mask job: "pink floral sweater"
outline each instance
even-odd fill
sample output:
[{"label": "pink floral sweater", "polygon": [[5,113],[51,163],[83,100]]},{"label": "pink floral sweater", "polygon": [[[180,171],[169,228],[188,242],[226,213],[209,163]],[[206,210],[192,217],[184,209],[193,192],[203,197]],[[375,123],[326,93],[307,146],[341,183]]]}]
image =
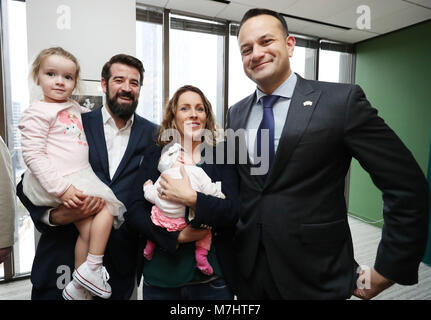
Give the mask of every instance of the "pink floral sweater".
[{"label": "pink floral sweater", "polygon": [[56,197],[60,197],[67,189],[71,184],[62,177],[76,172],[89,166],[88,155],[88,148],[82,124],[81,116],[81,112],[87,112],[91,110],[82,107],[76,102],[71,99],[63,103],[51,103],[40,101],[33,103],[23,112],[18,127],[22,134],[21,142],[23,158],[28,168],[47,192]]}]

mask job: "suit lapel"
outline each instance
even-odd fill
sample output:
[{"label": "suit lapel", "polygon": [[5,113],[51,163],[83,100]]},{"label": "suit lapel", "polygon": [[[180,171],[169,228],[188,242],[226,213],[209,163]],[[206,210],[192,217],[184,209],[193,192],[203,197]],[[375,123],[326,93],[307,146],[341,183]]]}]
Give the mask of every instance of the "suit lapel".
[{"label": "suit lapel", "polygon": [[[211,177],[212,175],[212,173],[215,167],[214,165],[210,165],[205,162],[204,161],[201,165],[201,168],[206,172],[204,173],[208,173],[206,174]],[[203,154],[202,156],[202,160],[204,158]]]},{"label": "suit lapel", "polygon": [[127,165],[135,150],[137,145],[142,138],[143,140],[144,126],[140,123],[140,119],[135,116],[135,119],[132,125],[129,141],[126,150],[120,163],[112,179],[113,183],[118,177],[121,173],[122,171]]},{"label": "suit lapel", "polygon": [[[245,129],[247,124],[247,120],[250,114],[255,98],[256,93],[253,93],[243,101],[241,108],[238,109],[236,113],[232,115],[231,120],[231,127],[236,133],[240,133],[239,137],[240,139],[240,146],[245,146],[246,157],[246,161],[247,161],[245,165],[250,166],[251,164],[250,157],[248,152],[246,135],[248,134]],[[238,153],[242,151],[242,148],[236,147],[237,152],[236,159],[242,159]]]},{"label": "suit lapel", "polygon": [[[275,179],[281,175],[281,173],[285,168],[296,146],[308,125],[319,99],[321,92],[313,89],[308,82],[298,75],[297,76],[297,82],[284,126],[282,132],[277,150],[275,156],[274,162],[268,177],[265,183],[266,188]],[[303,103],[307,102],[305,106]]]},{"label": "suit lapel", "polygon": [[105,137],[104,133],[103,120],[101,110],[101,108],[94,111],[94,113],[88,114],[88,125],[84,127],[86,131],[87,140],[92,139],[92,144],[96,147],[93,149],[99,151],[95,153],[100,163],[104,173],[108,180],[110,180],[109,167],[108,156]]},{"label": "suit lapel", "polygon": [[255,98],[256,93],[252,94],[246,98],[242,104],[241,108],[238,108],[236,114],[232,115],[231,119],[231,128],[236,131],[236,130],[241,129],[246,127],[247,120],[251,111],[252,106]]}]

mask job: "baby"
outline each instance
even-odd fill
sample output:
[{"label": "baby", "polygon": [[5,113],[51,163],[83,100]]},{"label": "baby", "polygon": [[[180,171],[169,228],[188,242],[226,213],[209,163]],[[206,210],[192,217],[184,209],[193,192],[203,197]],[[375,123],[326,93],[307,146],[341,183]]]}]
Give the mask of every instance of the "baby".
[{"label": "baby", "polygon": [[[158,167],[159,171],[168,175],[173,178],[181,179],[180,167],[184,165],[184,167],[190,179],[191,185],[194,190],[202,193],[224,199],[225,195],[221,191],[221,183],[213,183],[203,169],[187,161],[182,162],[180,155],[183,149],[178,143],[175,143],[161,156]],[[145,183],[143,187],[145,199],[154,204],[151,211],[151,219],[154,224],[167,229],[169,231],[176,231],[184,229],[187,225],[185,218],[186,207],[178,203],[164,200],[159,198],[157,189],[160,187],[160,178],[153,184],[151,180]],[[196,248],[195,255],[198,269],[203,273],[207,275],[213,274],[213,269],[208,261],[207,256],[211,246],[211,232],[209,229],[206,237],[196,242]],[[151,260],[154,252],[155,244],[148,240],[144,252],[145,259]],[[188,214],[191,219],[193,215]]]}]

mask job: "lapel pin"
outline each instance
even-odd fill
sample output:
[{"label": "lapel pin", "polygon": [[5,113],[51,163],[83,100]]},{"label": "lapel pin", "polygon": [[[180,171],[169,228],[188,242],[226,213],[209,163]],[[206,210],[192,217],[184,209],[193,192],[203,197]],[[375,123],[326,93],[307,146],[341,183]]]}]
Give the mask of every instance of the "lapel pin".
[{"label": "lapel pin", "polygon": [[303,106],[312,106],[313,102],[312,104],[312,101],[305,101],[304,103],[303,101]]}]

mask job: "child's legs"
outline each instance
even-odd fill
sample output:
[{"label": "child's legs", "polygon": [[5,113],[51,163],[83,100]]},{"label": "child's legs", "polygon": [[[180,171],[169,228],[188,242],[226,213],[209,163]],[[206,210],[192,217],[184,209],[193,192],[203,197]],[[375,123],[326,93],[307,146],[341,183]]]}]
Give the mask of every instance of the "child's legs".
[{"label": "child's legs", "polygon": [[208,252],[210,248],[212,236],[211,231],[208,231],[207,235],[202,239],[196,242],[195,259],[196,257],[197,265],[198,269],[202,271],[203,274],[209,275],[213,274],[213,269],[209,263],[207,259]]},{"label": "child's legs", "polygon": [[114,218],[107,206],[106,206],[95,216],[93,221],[91,225],[90,236],[89,248],[88,252],[94,255],[103,255],[105,250],[112,227]]},{"label": "child's legs", "polygon": [[208,230],[207,235],[203,238],[200,240],[196,241],[196,246],[199,247],[206,249],[208,251],[210,250],[212,238],[212,234],[210,230]]},{"label": "child's legs", "polygon": [[208,252],[209,251],[201,247],[196,246],[195,254],[195,258],[197,263],[197,268],[203,273],[207,275],[209,275],[213,274],[213,269],[210,264],[207,258]]},{"label": "child's legs", "polygon": [[91,226],[92,226],[93,217],[92,216],[74,223],[77,228],[79,233],[75,247],[75,269],[79,267],[86,260],[89,248]]},{"label": "child's legs", "polygon": [[143,252],[144,257],[148,260],[151,260],[153,256],[155,248],[155,243],[149,240],[147,240],[147,242]]}]

